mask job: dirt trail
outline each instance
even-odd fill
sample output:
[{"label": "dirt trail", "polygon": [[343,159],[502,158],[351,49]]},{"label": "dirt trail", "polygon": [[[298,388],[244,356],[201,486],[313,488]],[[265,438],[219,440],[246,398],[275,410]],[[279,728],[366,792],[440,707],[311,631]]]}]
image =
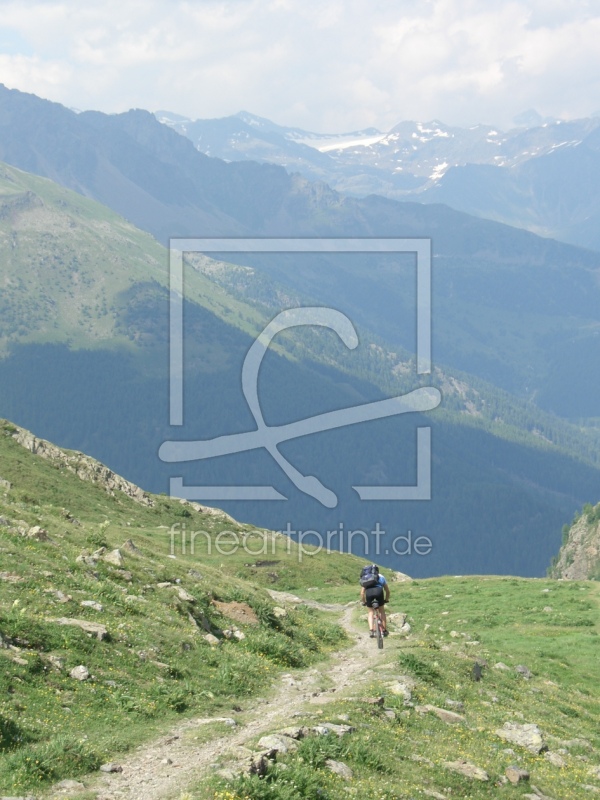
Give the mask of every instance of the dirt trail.
[{"label": "dirt trail", "polygon": [[[385,664],[397,649],[400,639],[389,637],[383,651],[378,650],[375,641],[370,639],[365,621],[358,625],[352,620],[357,605],[345,606],[325,605],[309,602],[315,607],[340,613],[340,622],[354,642],[351,647],[333,654],[327,661],[312,668],[286,673],[271,690],[268,700],[250,707],[244,714],[246,722],[232,727],[230,733],[208,742],[195,744],[192,736],[195,729],[201,734],[201,726],[212,720],[201,718],[191,719],[175,727],[167,734],[152,743],[140,747],[136,752],[118,761],[123,769],[122,773],[103,774],[84,781],[87,790],[95,791],[97,800],[164,800],[178,795],[200,778],[213,763],[222,759],[223,754],[245,745],[252,738],[262,734],[272,733],[293,723],[293,713],[324,705],[342,695],[361,695],[361,683],[372,678],[372,668]],[[322,680],[332,688],[319,688]]]}]

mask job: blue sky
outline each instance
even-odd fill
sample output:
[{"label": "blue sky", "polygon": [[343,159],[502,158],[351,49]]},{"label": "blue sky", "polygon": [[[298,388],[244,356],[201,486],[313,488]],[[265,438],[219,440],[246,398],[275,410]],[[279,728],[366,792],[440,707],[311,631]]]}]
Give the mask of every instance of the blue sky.
[{"label": "blue sky", "polygon": [[223,116],[244,109],[286,125],[296,125],[315,131],[343,131],[374,126],[385,130],[401,120],[438,118],[450,124],[488,123],[507,129],[516,114],[533,107],[544,116],[567,118],[587,116],[600,110],[600,2],[549,0],[501,0],[493,5],[471,0],[330,0],[325,4],[311,0],[174,0],[127,0],[84,3],[47,0],[0,1],[0,83],[78,108],[118,112],[134,107],[170,110],[193,118]]}]

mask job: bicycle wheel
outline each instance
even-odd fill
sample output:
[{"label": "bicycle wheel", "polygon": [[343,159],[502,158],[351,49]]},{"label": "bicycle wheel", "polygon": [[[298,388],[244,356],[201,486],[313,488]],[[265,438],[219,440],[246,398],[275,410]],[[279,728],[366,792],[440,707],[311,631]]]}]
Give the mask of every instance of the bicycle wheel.
[{"label": "bicycle wheel", "polygon": [[377,622],[377,644],[379,649],[383,649],[383,627],[379,611],[377,611],[376,624]]}]

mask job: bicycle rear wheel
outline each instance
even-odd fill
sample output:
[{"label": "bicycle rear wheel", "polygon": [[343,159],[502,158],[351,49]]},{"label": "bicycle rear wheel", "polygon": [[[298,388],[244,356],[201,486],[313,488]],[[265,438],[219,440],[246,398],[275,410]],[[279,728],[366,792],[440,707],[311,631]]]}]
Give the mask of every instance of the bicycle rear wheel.
[{"label": "bicycle rear wheel", "polygon": [[383,649],[383,627],[381,618],[378,611],[377,614],[377,644],[379,649]]}]

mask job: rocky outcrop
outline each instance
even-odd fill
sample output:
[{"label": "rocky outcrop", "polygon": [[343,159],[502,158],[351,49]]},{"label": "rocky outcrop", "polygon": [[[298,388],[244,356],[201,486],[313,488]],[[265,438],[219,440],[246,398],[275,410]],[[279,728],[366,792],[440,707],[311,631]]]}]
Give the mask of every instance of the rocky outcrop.
[{"label": "rocky outcrop", "polygon": [[600,579],[600,503],[594,507],[590,506],[584,507],[582,514],[577,516],[570,527],[563,530],[563,544],[556,560],[549,571],[550,577],[572,580]]},{"label": "rocky outcrop", "polygon": [[67,469],[76,474],[81,480],[88,481],[102,487],[109,494],[113,496],[118,492],[124,494],[139,503],[148,506],[154,506],[154,501],[151,496],[139,487],[120,476],[98,461],[78,451],[64,450],[45,440],[37,438],[28,430],[15,426],[11,437],[23,447],[32,453]]}]

